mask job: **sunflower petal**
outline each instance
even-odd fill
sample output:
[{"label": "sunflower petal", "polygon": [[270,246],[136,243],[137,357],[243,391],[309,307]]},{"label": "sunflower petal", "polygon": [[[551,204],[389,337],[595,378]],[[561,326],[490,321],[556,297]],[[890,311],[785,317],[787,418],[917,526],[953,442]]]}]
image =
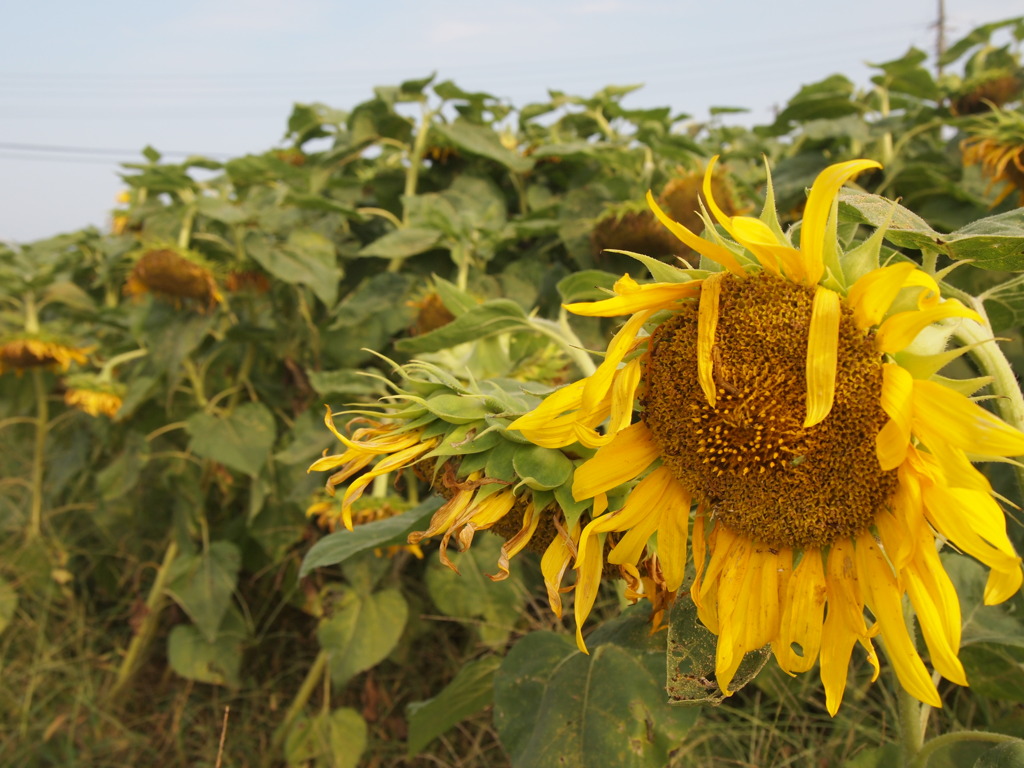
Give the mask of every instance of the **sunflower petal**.
[{"label": "sunflower petal", "polygon": [[[790,674],[808,671],[817,660],[822,642],[824,612],[827,593],[822,554],[819,550],[806,550],[788,582],[776,651],[776,656],[781,667]],[[799,656],[793,648],[794,643],[800,647]]]},{"label": "sunflower petal", "polygon": [[717,388],[714,380],[713,367],[713,350],[719,313],[719,305],[721,290],[721,283],[726,273],[716,273],[705,280],[702,287],[698,313],[698,327],[697,350],[698,381],[710,406],[715,407],[717,398]]},{"label": "sunflower petal", "polygon": [[805,419],[803,425],[805,429],[819,423],[828,416],[834,402],[838,352],[838,339],[841,311],[840,298],[837,293],[821,286],[817,286],[813,301],[806,359],[807,394]]},{"label": "sunflower petal", "polygon": [[905,459],[910,442],[913,413],[913,402],[912,398],[914,383],[912,375],[898,364],[883,364],[883,376],[881,398],[881,406],[890,418],[876,437],[876,453],[882,471],[889,471],[899,466]]},{"label": "sunflower petal", "polygon": [[638,422],[618,433],[610,443],[602,448],[590,459],[578,467],[575,473],[572,490],[574,498],[578,500],[594,497],[636,477],[660,456],[660,449],[654,441],[648,428],[643,422]]},{"label": "sunflower petal", "polygon": [[563,305],[567,311],[580,316],[609,317],[670,308],[682,300],[699,296],[701,281],[696,280],[685,283],[658,283],[639,285],[627,275],[616,283],[616,297],[593,302],[578,302]]},{"label": "sunflower petal", "polygon": [[577,573],[574,606],[574,614],[576,625],[576,640],[578,649],[583,653],[588,654],[587,648],[582,636],[582,627],[591,611],[597,595],[601,580],[602,566],[602,547],[599,541],[584,549],[584,538],[581,538],[579,555],[575,566]]},{"label": "sunflower petal", "polygon": [[982,319],[975,311],[966,307],[955,299],[949,299],[944,302],[927,308],[896,313],[884,321],[879,328],[875,339],[876,347],[880,352],[891,354],[898,352],[909,346],[923,329],[940,320],[955,317],[967,318],[980,323]]},{"label": "sunflower petal", "polygon": [[963,667],[957,656],[960,642],[961,626],[961,612],[955,588],[940,561],[929,534],[925,532],[918,546],[917,556],[911,566],[903,571],[903,577],[930,655],[932,666],[947,679],[959,685],[968,686]]},{"label": "sunflower petal", "polygon": [[[914,380],[913,388],[914,429],[928,446],[942,439],[967,452],[981,456],[1016,456],[1024,454],[1024,434],[1006,423],[965,396],[938,383],[922,380]],[[932,440],[925,439],[926,433]]]},{"label": "sunflower petal", "polygon": [[882,167],[877,161],[861,159],[834,164],[822,171],[814,181],[806,203],[800,235],[800,251],[804,259],[808,285],[816,284],[820,280],[824,270],[824,244],[829,218],[836,198],[841,187],[856,175],[865,170]]},{"label": "sunflower petal", "polygon": [[941,707],[941,700],[928,672],[916,650],[908,632],[903,613],[901,600],[902,592],[891,569],[870,533],[864,533],[858,536],[855,548],[859,581],[865,600],[879,624],[886,651],[901,684],[908,692],[923,702],[935,707]]},{"label": "sunflower petal", "polygon": [[703,239],[672,219],[659,207],[650,191],[647,192],[647,203],[656,217],[672,234],[689,247],[701,255],[722,266],[731,273],[741,277],[745,276],[745,272],[734,254],[725,247]]},{"label": "sunflower petal", "polygon": [[878,268],[864,275],[851,286],[847,298],[847,303],[852,309],[855,323],[860,330],[865,331],[881,323],[899,292],[904,287],[907,276],[918,268],[913,262],[902,262]]}]

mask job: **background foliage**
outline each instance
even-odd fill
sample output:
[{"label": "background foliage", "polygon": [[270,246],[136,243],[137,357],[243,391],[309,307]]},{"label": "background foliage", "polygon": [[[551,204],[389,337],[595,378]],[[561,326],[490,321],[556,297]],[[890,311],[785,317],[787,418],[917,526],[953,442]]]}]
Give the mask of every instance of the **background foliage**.
[{"label": "background foliage", "polygon": [[[592,634],[593,656],[580,656],[566,627],[548,611],[535,559],[527,555],[505,582],[490,583],[500,539],[486,535],[456,561],[461,577],[400,544],[437,506],[414,485],[377,485],[364,508],[399,515],[329,537],[306,516],[323,480],[304,469],[335,441],[322,425],[322,408],[380,397],[390,365],[418,356],[462,374],[554,383],[573,377],[580,358],[550,339],[570,329],[558,304],[590,297],[636,263],[603,248],[634,250],[661,260],[689,256],[663,237],[641,203],[648,188],[682,221],[696,206],[696,184],[710,155],[721,153],[726,170],[716,181],[736,212],[761,208],[765,157],[772,167],[779,208],[793,222],[815,175],[829,163],[856,157],[877,158],[885,169],[858,179],[865,193],[897,198],[919,215],[896,222],[889,244],[974,264],[949,275],[950,289],[983,293],[994,328],[1021,364],[1019,328],[1024,311],[1022,208],[1024,142],[1019,19],[976,29],[933,63],[918,49],[879,65],[867,87],[836,74],[801,88],[770,124],[751,128],[623,104],[633,87],[611,86],[587,98],[554,91],[546,102],[514,108],[497,97],[427,78],[376,89],[372,98],[346,111],[315,103],[295,106],[281,147],[219,163],[200,156],[169,164],[151,147],[123,173],[127,191],[109,232],[88,229],[21,246],[0,245],[1,341],[32,337],[84,351],[88,359],[68,372],[8,365],[0,380],[0,670],[0,762],[12,765],[515,765],[808,764],[811,757],[861,767],[887,764],[894,706],[890,689],[855,679],[837,721],[830,721],[813,678],[788,679],[772,667],[718,709],[671,707],[663,693],[666,632],[648,638],[638,605]],[[984,574],[967,561],[953,569],[966,604],[963,659],[973,688],[945,690],[947,706],[931,722],[938,733],[969,726],[1024,737],[1021,599],[1006,609],[975,609]],[[69,391],[90,387],[116,393],[123,402],[112,416],[89,414],[65,402]],[[192,265],[174,280],[140,286],[148,253],[176,253]],[[879,222],[874,197],[850,194],[842,207],[847,226]],[[979,742],[932,754],[929,766],[969,764],[990,746]],[[570,331],[586,348],[599,348],[609,326],[575,317]],[[1021,500],[1008,471],[992,477],[1008,497]],[[608,616],[618,615],[622,599],[609,591],[602,602]],[[985,158],[1010,156],[1000,170]]]}]

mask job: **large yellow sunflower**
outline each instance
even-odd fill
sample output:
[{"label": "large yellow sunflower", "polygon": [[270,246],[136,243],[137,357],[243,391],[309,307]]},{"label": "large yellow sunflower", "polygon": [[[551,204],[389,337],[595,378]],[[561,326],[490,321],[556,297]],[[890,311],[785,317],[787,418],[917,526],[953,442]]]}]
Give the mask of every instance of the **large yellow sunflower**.
[{"label": "large yellow sunflower", "polygon": [[[903,595],[913,604],[935,671],[961,685],[968,683],[958,657],[961,621],[957,594],[937,555],[936,541],[947,542],[990,567],[985,603],[1003,602],[1020,588],[1023,572],[988,482],[970,461],[1024,454],[1024,435],[976,404],[937,370],[961,351],[927,355],[911,347],[922,331],[951,317],[980,322],[976,313],[954,299],[943,300],[934,278],[906,260],[878,266],[881,231],[848,255],[840,252],[836,236],[838,191],[854,174],[880,166],[869,159],[840,163],[823,170],[810,190],[797,248],[778,225],[771,186],[762,218],[725,215],[711,194],[712,160],[704,184],[710,213],[730,238],[707,226],[705,240],[671,219],[648,197],[653,211],[666,227],[720,271],[680,271],[679,281],[640,285],[626,274],[616,284],[614,298],[566,306],[576,314],[603,317],[629,315],[595,374],[554,392],[536,409],[509,425],[540,446],[561,447],[578,442],[598,452],[575,471],[573,493],[577,500],[593,499],[594,517],[583,530],[578,547],[575,613],[578,628],[591,611],[606,560],[636,578],[638,566],[657,562],[665,589],[673,593],[683,585],[689,537],[696,574],[691,591],[701,621],[717,635],[717,683],[727,694],[743,654],[770,644],[781,668],[794,675],[819,663],[830,714],[840,706],[853,646],[860,643],[878,674],[873,638],[879,634],[903,688],[924,702],[940,707],[939,695],[903,619]],[[607,514],[607,492],[638,479],[621,507]]]}]

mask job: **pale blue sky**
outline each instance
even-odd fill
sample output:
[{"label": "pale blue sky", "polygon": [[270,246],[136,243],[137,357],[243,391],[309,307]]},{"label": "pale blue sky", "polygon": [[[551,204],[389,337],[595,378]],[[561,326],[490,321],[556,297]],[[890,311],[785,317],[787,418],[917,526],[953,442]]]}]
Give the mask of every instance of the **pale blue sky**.
[{"label": "pale blue sky", "polygon": [[[665,106],[703,118],[711,105],[745,106],[759,123],[803,85],[840,71],[864,87],[869,83],[865,62],[897,58],[912,45],[933,50],[937,0],[860,0],[850,3],[798,0],[568,0],[508,0],[502,4],[454,0],[377,3],[322,0],[179,0],[170,2],[39,0],[7,5],[2,16],[5,33],[0,52],[0,239],[27,241],[92,224],[105,225],[119,188],[118,162],[136,160],[142,146],[223,157],[262,151],[279,143],[293,102],[320,101],[345,110],[373,95],[371,89],[434,72],[468,90],[486,90],[519,106],[544,98],[548,87],[586,96],[608,84],[645,83],[625,104],[637,107]],[[951,41],[975,26],[1021,13],[1017,0],[945,0]],[[39,150],[37,146],[126,151],[119,153]]]}]

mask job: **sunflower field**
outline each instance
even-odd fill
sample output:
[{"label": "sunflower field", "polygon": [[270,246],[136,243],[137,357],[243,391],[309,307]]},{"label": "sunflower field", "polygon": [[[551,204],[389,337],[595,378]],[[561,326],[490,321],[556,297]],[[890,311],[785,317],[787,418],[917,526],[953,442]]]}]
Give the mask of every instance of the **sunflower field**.
[{"label": "sunflower field", "polygon": [[616,767],[621,766],[1024,766],[1024,496],[1024,402],[1017,373],[1024,365],[1024,17],[976,28],[935,61],[918,49],[876,66],[868,84],[836,74],[801,88],[768,125],[736,126],[724,109],[703,122],[672,110],[625,107],[631,87],[610,86],[588,98],[551,90],[548,101],[520,106],[431,77],[383,87],[352,109],[296,104],[280,147],[220,163],[201,156],[170,164],[152,147],[128,166],[111,224],[22,245],[0,244],[0,766]]}]

